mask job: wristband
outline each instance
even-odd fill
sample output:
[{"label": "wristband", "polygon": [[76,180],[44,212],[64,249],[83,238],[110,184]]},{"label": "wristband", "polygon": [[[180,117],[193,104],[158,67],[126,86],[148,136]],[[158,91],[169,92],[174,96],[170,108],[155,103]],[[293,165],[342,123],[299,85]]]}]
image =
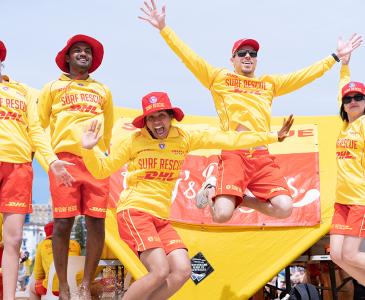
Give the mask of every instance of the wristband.
[{"label": "wristband", "polygon": [[338,62],[340,62],[340,60],[338,56],[334,53],[331,54],[334,59]]}]

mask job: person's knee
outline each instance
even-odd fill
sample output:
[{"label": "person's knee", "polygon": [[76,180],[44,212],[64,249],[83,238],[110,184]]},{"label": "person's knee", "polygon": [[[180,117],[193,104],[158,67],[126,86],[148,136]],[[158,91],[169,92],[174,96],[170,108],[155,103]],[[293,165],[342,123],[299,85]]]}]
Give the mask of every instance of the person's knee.
[{"label": "person's knee", "polygon": [[271,199],[271,203],[273,204],[275,211],[275,217],[281,219],[287,218],[291,216],[293,209],[293,202],[291,197],[284,195],[280,195]]},{"label": "person's knee", "polygon": [[337,264],[340,264],[342,261],[342,253],[339,251],[337,251],[331,248],[330,257],[333,262]]},{"label": "person's knee", "polygon": [[166,280],[170,272],[170,270],[168,264],[163,264],[155,268],[150,272],[154,279],[158,284],[160,284]]},{"label": "person's knee", "polygon": [[190,263],[186,263],[181,266],[180,267],[177,272],[178,277],[181,284],[184,284],[191,276],[191,272],[192,272],[191,268],[191,264]]},{"label": "person's knee", "polygon": [[346,252],[344,251],[343,255],[343,259],[344,263],[349,264],[347,265],[352,265],[357,266],[358,264],[356,253],[350,252]]},{"label": "person's knee", "polygon": [[51,235],[58,237],[64,236],[66,232],[70,232],[72,228],[74,221],[74,219],[72,218],[64,218],[62,219],[55,219],[54,224],[53,234]]},{"label": "person's knee", "polygon": [[22,230],[15,230],[10,233],[5,235],[4,236],[4,245],[5,249],[9,247],[13,248],[17,252],[19,251],[23,236],[22,235]]},{"label": "person's knee", "polygon": [[224,195],[226,196],[220,196],[216,197],[215,202],[213,207],[212,216],[213,221],[217,223],[224,223],[228,221],[232,218],[235,209],[236,201],[236,197],[232,196],[228,196]]}]

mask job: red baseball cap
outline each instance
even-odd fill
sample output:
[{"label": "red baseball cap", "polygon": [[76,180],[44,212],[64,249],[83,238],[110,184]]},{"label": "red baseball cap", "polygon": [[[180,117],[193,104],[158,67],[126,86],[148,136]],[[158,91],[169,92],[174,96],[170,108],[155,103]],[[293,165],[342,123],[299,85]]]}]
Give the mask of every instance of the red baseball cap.
[{"label": "red baseball cap", "polygon": [[250,46],[256,51],[258,51],[260,47],[258,42],[256,40],[252,39],[240,39],[235,42],[232,49],[232,55],[243,46]]},{"label": "red baseball cap", "polygon": [[352,81],[345,85],[342,89],[342,97],[346,96],[348,93],[353,92],[357,92],[365,96],[365,88],[364,84],[360,82],[356,82]]},{"label": "red baseball cap", "polygon": [[69,66],[66,60],[66,56],[69,50],[72,45],[78,42],[83,42],[91,46],[93,56],[92,63],[90,68],[88,72],[91,73],[97,69],[100,65],[103,59],[104,51],[103,45],[95,39],[91,37],[86,35],[79,34],[70,38],[67,42],[66,46],[60,51],[58,53],[55,59],[57,65],[63,72],[68,73],[69,71]]},{"label": "red baseball cap", "polygon": [[46,237],[46,239],[50,238],[52,236],[53,232],[53,230],[54,222],[50,222],[48,223],[44,226],[44,230]]},{"label": "red baseball cap", "polygon": [[183,119],[184,115],[183,111],[180,108],[171,106],[171,102],[166,92],[152,92],[142,97],[142,104],[143,114],[135,118],[131,123],[137,128],[143,128],[145,125],[145,117],[150,114],[163,110],[173,110],[174,117],[177,121],[181,121]]},{"label": "red baseball cap", "polygon": [[7,52],[5,45],[1,40],[0,43],[0,60],[1,62],[5,60]]}]

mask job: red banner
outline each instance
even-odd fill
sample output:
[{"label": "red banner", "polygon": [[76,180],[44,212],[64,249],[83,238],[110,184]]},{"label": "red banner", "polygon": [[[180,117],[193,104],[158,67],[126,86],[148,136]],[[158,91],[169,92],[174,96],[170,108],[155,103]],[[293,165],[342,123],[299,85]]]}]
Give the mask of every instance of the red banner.
[{"label": "red banner", "polygon": [[[294,207],[293,214],[288,219],[277,219],[266,216],[251,209],[243,207],[239,207],[236,211],[232,219],[224,225],[245,226],[312,226],[318,224],[320,220],[319,177],[318,170],[318,152],[310,153],[280,154],[276,155],[279,164],[282,168],[284,173],[294,201]],[[210,175],[216,173],[217,167],[217,156],[213,155],[208,157],[189,155],[186,159],[172,195],[172,200],[171,219],[175,221],[194,224],[218,225],[212,222],[208,208],[202,209],[197,209],[194,202],[195,196],[205,178]],[[123,169],[111,176],[111,184],[110,193],[112,201],[111,205],[115,206],[120,193],[125,186],[124,178],[126,174],[126,168]]]}]

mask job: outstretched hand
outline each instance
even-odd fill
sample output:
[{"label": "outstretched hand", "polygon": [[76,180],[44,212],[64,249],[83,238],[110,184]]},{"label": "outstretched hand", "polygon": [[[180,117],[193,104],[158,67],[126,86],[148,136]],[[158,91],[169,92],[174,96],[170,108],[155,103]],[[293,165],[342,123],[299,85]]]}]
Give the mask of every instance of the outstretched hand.
[{"label": "outstretched hand", "polygon": [[96,120],[94,120],[90,123],[89,127],[84,130],[82,137],[82,147],[86,149],[91,149],[97,144],[101,137],[99,134],[101,127],[101,123]]},{"label": "outstretched hand", "polygon": [[347,41],[343,41],[341,37],[338,39],[336,56],[337,55],[339,59],[346,63],[347,60],[347,64],[348,63],[351,53],[362,44],[363,40],[361,36],[355,33],[350,37],[351,38]]},{"label": "outstretched hand", "polygon": [[166,13],[165,14],[166,9],[165,4],[162,8],[160,13],[157,8],[156,3],[154,0],[150,0],[150,4],[146,1],[144,1],[144,6],[139,9],[144,13],[145,17],[139,16],[137,17],[140,19],[146,21],[156,28],[160,30],[162,30],[166,25],[165,21]]},{"label": "outstretched hand", "polygon": [[294,121],[293,115],[291,115],[287,118],[289,119],[284,118],[282,127],[281,128],[278,132],[278,141],[280,142],[284,141],[287,136],[288,138],[288,135],[292,125],[293,125]]},{"label": "outstretched hand", "polygon": [[66,161],[60,160],[56,160],[50,164],[50,169],[53,173],[55,177],[57,185],[59,185],[63,184],[68,187],[72,187],[72,182],[76,181],[75,180],[69,172],[67,171],[66,166],[74,166],[74,164]]}]

